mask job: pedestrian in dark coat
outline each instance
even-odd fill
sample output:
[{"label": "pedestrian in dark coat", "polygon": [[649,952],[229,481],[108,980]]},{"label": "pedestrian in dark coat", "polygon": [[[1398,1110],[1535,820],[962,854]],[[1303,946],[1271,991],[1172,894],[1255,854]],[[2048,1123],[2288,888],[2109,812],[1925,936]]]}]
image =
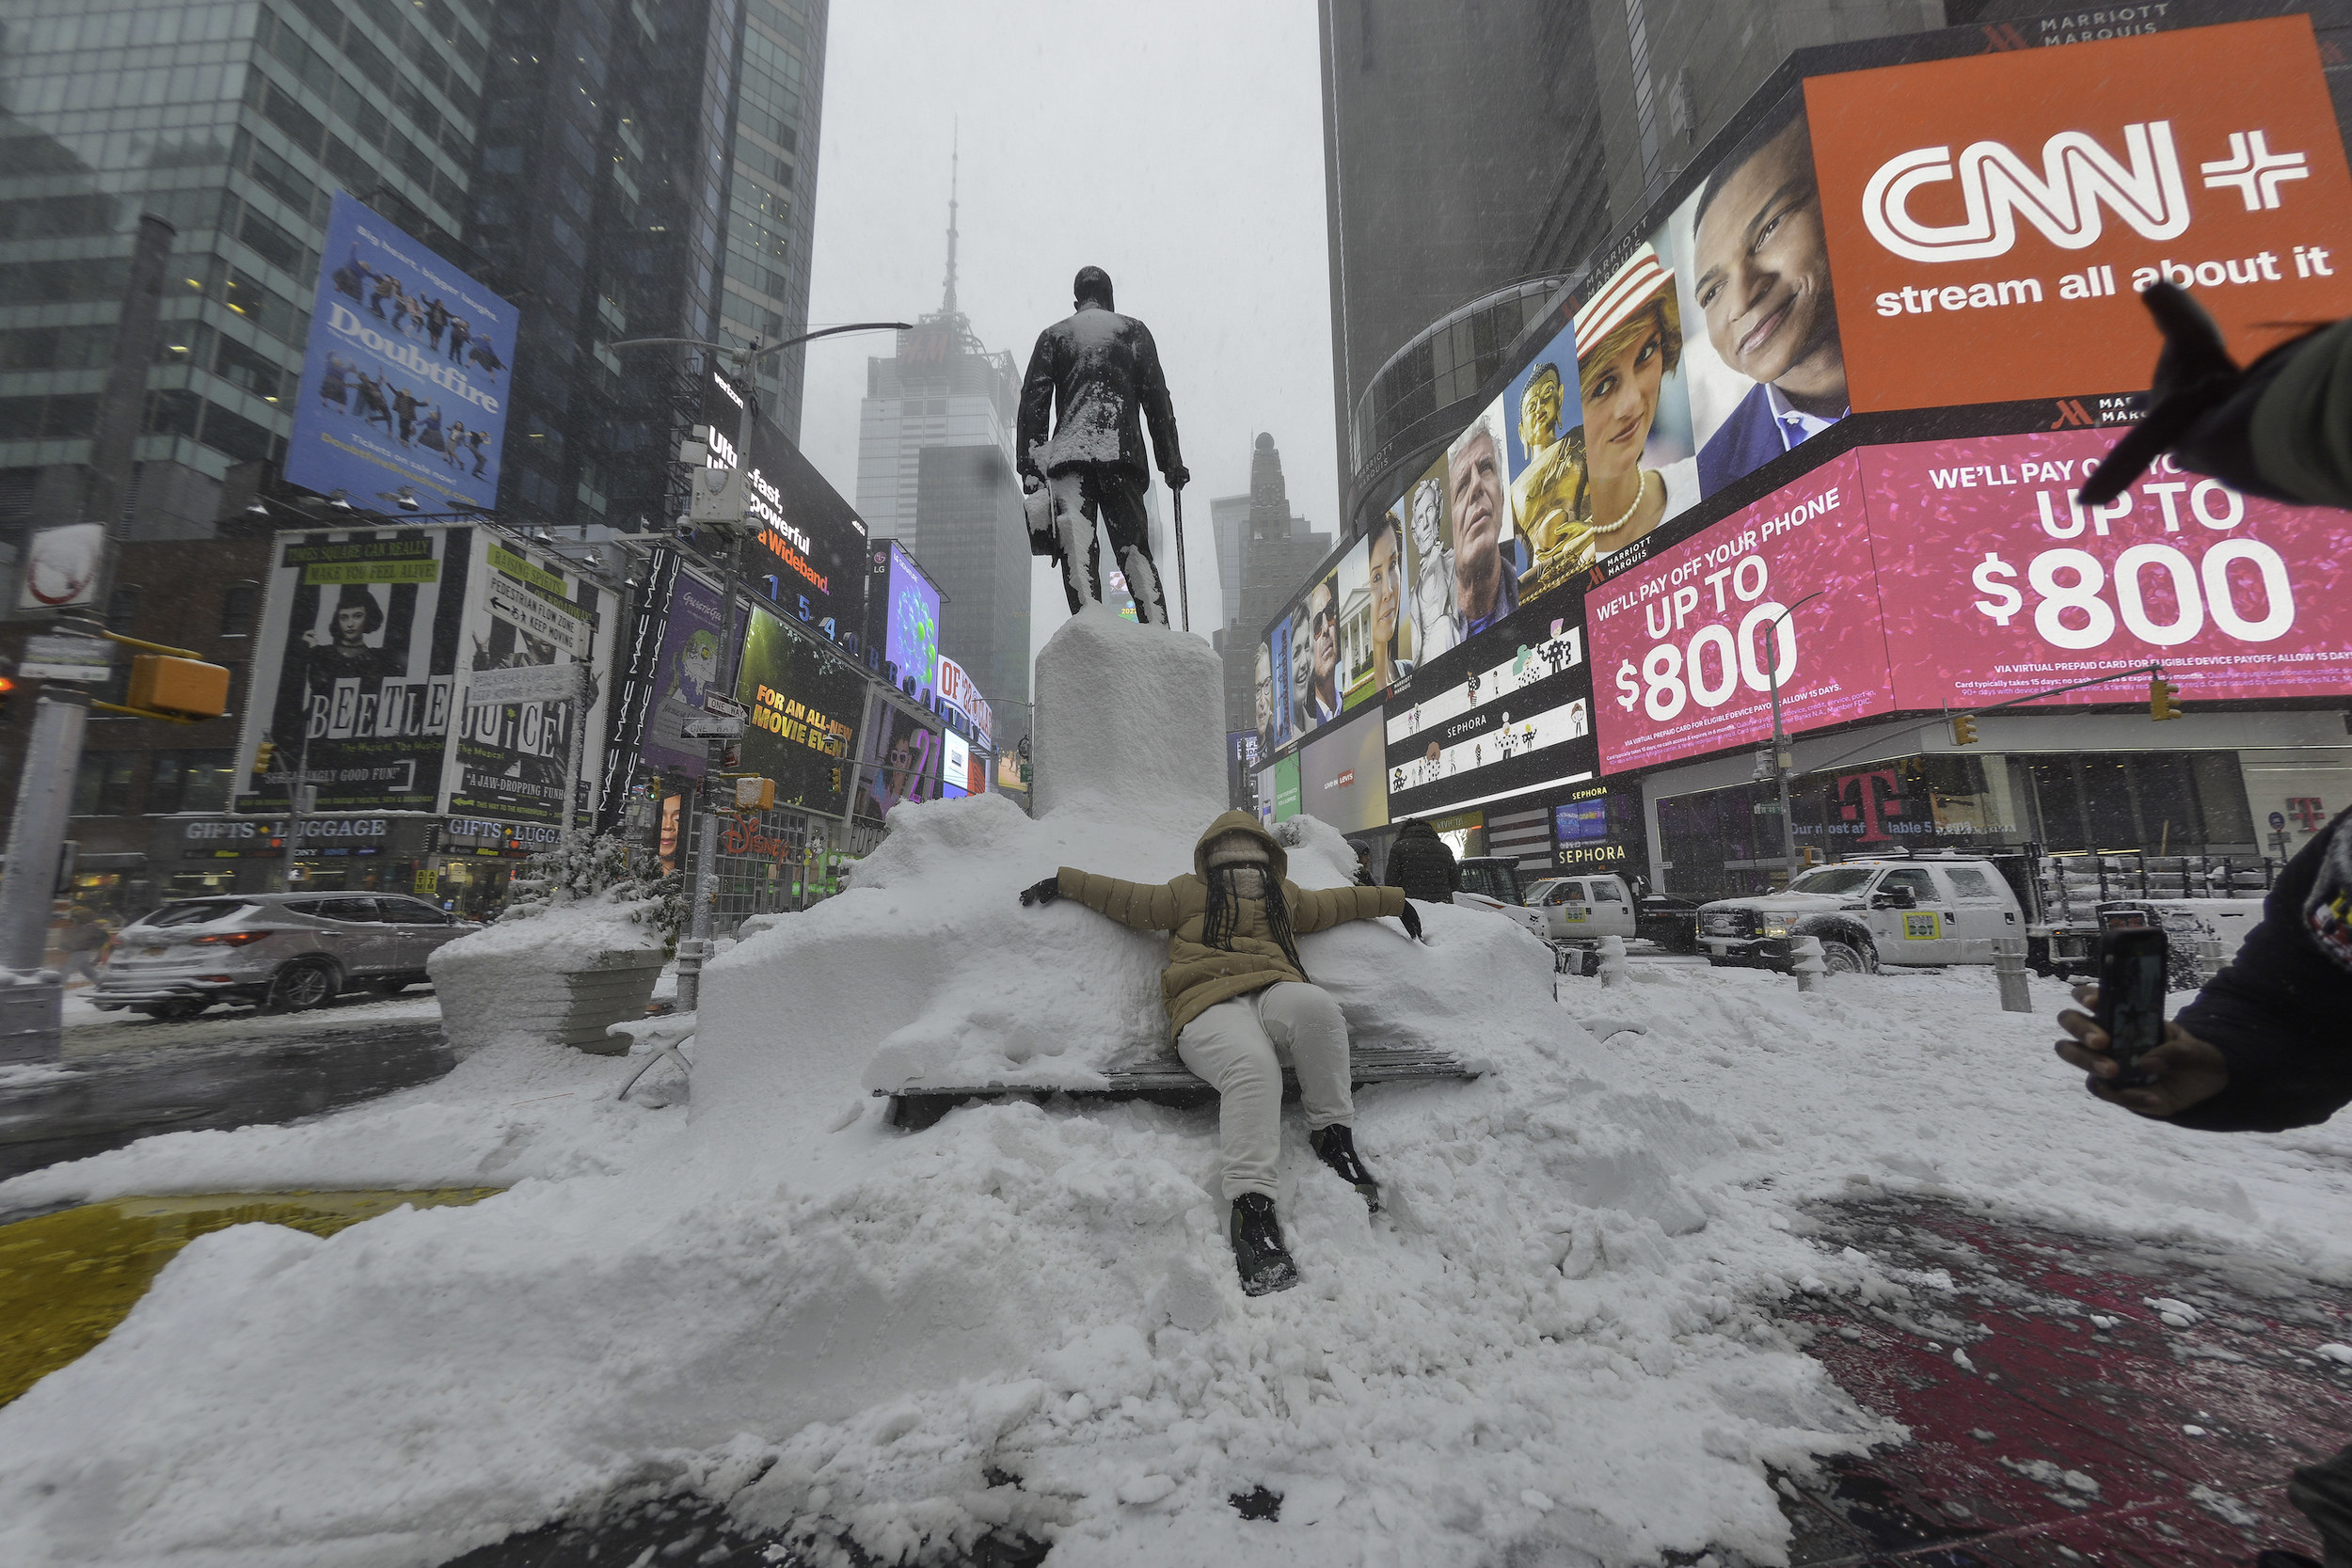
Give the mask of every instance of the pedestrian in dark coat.
[{"label": "pedestrian in dark coat", "polygon": [[[2266,899],[2264,917],[2231,961],[2167,1027],[2164,1043],[2139,1060],[2153,1081],[2140,1087],[2115,1089],[2108,1037],[2085,1012],[2063,1012],[2058,1054],[2089,1071],[2091,1093],[2140,1115],[2207,1132],[2279,1131],[2323,1122],[2352,1100],[2352,810],[2338,816],[2291,860]],[[2297,338],[2239,369],[2214,322],[2186,291],[2160,281],[2141,294],[2166,339],[2146,413],[2081,486],[2084,504],[2112,501],[2165,451],[2185,468],[2217,477],[2241,492],[2297,504],[2352,507],[2352,429],[2344,413],[2352,393],[2352,317]],[[2331,1565],[2352,1561],[2352,1446],[2327,1460],[2292,1471],[2288,1498],[2312,1522]],[[2257,1568],[2321,1568],[2300,1553],[2275,1549],[2258,1554]],[[2095,1007],[2097,988],[2085,987],[2077,998]]]},{"label": "pedestrian in dark coat", "polygon": [[1459,884],[1458,865],[1454,852],[1426,820],[1413,819],[1405,824],[1388,855],[1386,885],[1402,889],[1408,899],[1437,903],[1451,903]]},{"label": "pedestrian in dark coat", "polygon": [[[2143,1116],[2209,1132],[2278,1132],[2325,1121],[2352,1100],[2352,810],[2340,815],[2292,859],[2268,895],[2263,920],[2248,936],[2236,956],[2166,1028],[2165,1041],[2138,1062],[2154,1079],[2144,1087],[2111,1088],[2119,1066],[2108,1053],[2109,1038],[2085,1012],[2068,1010],[2058,1020],[2070,1037],[2057,1043],[2060,1056],[2090,1073],[2090,1093]],[[2352,1561],[2352,1446],[2326,1461],[2294,1470],[2287,1495],[2318,1529],[2330,1564]],[[2269,1550],[2257,1558],[2259,1568],[2320,1568],[2297,1553]],[[2077,999],[2095,1007],[2097,987],[2079,988]]]}]

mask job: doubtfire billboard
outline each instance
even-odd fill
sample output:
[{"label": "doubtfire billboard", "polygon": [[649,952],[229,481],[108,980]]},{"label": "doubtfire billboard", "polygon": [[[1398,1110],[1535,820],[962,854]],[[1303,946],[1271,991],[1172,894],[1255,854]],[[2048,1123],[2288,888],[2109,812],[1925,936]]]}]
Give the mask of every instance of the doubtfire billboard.
[{"label": "doubtfire billboard", "polygon": [[362,508],[384,511],[405,487],[434,511],[495,506],[507,397],[508,357],[516,349],[516,308],[345,193],[337,193],[330,216],[285,467],[286,482],[326,495],[342,490]]}]

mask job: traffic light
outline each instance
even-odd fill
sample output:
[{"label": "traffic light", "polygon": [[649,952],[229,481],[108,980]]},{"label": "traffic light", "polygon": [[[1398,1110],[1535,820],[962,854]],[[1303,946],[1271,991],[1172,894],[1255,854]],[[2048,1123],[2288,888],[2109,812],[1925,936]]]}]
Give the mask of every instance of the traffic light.
[{"label": "traffic light", "polygon": [[226,712],[230,673],[225,667],[189,658],[154,655],[138,655],[133,658],[127,706],[155,714],[193,720],[218,718]]},{"label": "traffic light", "polygon": [[273,765],[276,744],[274,740],[264,738],[259,742],[256,752],[253,771],[265,775]]},{"label": "traffic light", "polygon": [[2160,674],[2151,679],[2149,701],[2152,721],[2161,721],[2184,717],[2184,710],[2172,700],[2178,696],[2179,687],[2167,681]]},{"label": "traffic light", "polygon": [[1978,743],[1979,737],[1974,714],[1962,713],[1953,715],[1950,721],[1953,743],[1959,747]]},{"label": "traffic light", "polygon": [[5,721],[8,716],[10,703],[17,685],[14,679],[11,675],[0,674],[0,721]]}]

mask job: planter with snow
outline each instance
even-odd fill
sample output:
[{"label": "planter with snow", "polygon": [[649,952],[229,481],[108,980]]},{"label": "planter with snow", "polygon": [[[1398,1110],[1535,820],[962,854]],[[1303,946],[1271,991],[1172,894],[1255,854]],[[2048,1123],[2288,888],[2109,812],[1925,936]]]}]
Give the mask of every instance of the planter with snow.
[{"label": "planter with snow", "polygon": [[441,1005],[445,1035],[461,1053],[511,1038],[563,1044],[602,1055],[627,1052],[628,1040],[607,1037],[610,1024],[642,1017],[666,958],[660,929],[644,917],[651,900],[619,900],[601,895],[553,908],[513,911],[488,928],[438,948],[427,964]]}]

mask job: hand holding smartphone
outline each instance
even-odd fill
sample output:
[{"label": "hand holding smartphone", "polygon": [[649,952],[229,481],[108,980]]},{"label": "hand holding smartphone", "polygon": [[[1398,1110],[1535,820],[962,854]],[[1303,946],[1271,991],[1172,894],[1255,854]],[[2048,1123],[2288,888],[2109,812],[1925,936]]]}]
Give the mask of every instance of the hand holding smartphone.
[{"label": "hand holding smartphone", "polygon": [[2165,1007],[2169,956],[2167,934],[2160,928],[2112,930],[2104,937],[2094,1022],[2109,1038],[2108,1053],[2122,1069],[2105,1084],[2111,1088],[2143,1087],[2155,1082],[2154,1076],[2140,1066],[2140,1059],[2162,1043],[2165,1037]]}]

